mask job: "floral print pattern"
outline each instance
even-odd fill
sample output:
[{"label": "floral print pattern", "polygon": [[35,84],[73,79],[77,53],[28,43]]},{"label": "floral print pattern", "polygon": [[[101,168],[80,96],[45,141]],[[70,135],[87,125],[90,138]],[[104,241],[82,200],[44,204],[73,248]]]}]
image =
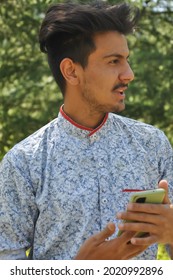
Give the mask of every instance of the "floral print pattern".
[{"label": "floral print pattern", "polygon": [[[6,155],[0,164],[0,259],[23,259],[27,248],[32,247],[32,259],[73,259],[79,248],[87,238],[104,228],[108,222],[119,223],[116,219],[116,213],[125,209],[129,199],[129,193],[123,192],[123,189],[146,189],[156,188],[161,179],[167,179],[169,183],[170,197],[173,201],[173,151],[163,132],[149,125],[117,115],[109,113],[105,122],[93,133],[77,126],[65,118],[61,112],[56,119],[13,147]],[[153,245],[135,259],[156,259],[157,246]]]}]

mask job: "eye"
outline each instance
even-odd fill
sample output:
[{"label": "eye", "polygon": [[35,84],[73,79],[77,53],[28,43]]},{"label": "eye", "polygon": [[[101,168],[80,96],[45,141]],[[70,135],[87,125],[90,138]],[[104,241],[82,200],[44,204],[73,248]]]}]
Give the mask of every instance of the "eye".
[{"label": "eye", "polygon": [[112,60],[108,63],[113,64],[118,64],[119,62],[119,60],[117,59],[113,59],[115,60]]}]

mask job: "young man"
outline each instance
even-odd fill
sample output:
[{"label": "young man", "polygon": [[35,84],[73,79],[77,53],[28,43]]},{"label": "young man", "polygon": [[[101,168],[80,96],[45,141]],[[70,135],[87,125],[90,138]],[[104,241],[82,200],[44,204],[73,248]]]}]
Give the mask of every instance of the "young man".
[{"label": "young man", "polygon": [[[173,154],[172,149],[167,139],[161,131],[149,125],[113,114],[122,111],[125,106],[125,92],[134,76],[128,62],[129,51],[125,35],[131,33],[135,26],[138,12],[132,18],[133,10],[126,4],[110,7],[102,6],[96,7],[87,5],[71,4],[58,4],[53,6],[48,10],[40,30],[40,46],[42,51],[47,53],[50,67],[55,78],[64,96],[64,104],[61,108],[58,117],[50,123],[14,147],[4,158],[1,164],[0,175],[0,257],[6,259],[23,259],[27,248],[32,248],[30,256],[34,259],[128,259],[136,257],[138,259],[155,259],[157,248],[156,244],[160,242],[168,245],[171,253],[173,242],[173,209],[168,197],[168,183],[171,200],[173,196]],[[167,193],[164,200],[164,205],[128,204],[130,194],[123,189],[138,190],[157,188],[158,186],[166,189]],[[133,237],[137,231],[149,232],[147,236],[141,238]],[[123,224],[120,219],[134,220],[138,222]],[[118,220],[120,229],[124,231],[121,236],[117,238]]]}]

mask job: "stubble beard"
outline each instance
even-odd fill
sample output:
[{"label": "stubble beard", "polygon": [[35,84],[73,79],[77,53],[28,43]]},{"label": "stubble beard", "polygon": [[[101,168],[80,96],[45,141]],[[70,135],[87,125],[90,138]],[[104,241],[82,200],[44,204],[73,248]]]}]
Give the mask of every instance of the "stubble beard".
[{"label": "stubble beard", "polygon": [[115,113],[119,113],[125,109],[125,104],[123,100],[122,102],[112,105],[104,104],[100,104],[97,100],[93,95],[91,90],[89,88],[85,87],[82,93],[82,97],[84,102],[89,106],[91,114],[100,113],[105,114],[110,112]]}]

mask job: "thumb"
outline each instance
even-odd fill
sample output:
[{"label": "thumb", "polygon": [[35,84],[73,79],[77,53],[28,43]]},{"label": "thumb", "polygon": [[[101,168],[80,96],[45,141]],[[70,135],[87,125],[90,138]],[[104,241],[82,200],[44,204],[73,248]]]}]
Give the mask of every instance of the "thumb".
[{"label": "thumb", "polygon": [[112,235],[113,235],[113,234],[115,231],[115,224],[111,223],[109,223],[104,229],[97,234],[96,234],[93,236],[96,241],[97,245],[101,244],[103,242]]},{"label": "thumb", "polygon": [[165,189],[166,193],[163,201],[164,204],[170,204],[171,203],[168,196],[168,184],[167,180],[161,180],[158,185],[159,188],[161,188]]}]

